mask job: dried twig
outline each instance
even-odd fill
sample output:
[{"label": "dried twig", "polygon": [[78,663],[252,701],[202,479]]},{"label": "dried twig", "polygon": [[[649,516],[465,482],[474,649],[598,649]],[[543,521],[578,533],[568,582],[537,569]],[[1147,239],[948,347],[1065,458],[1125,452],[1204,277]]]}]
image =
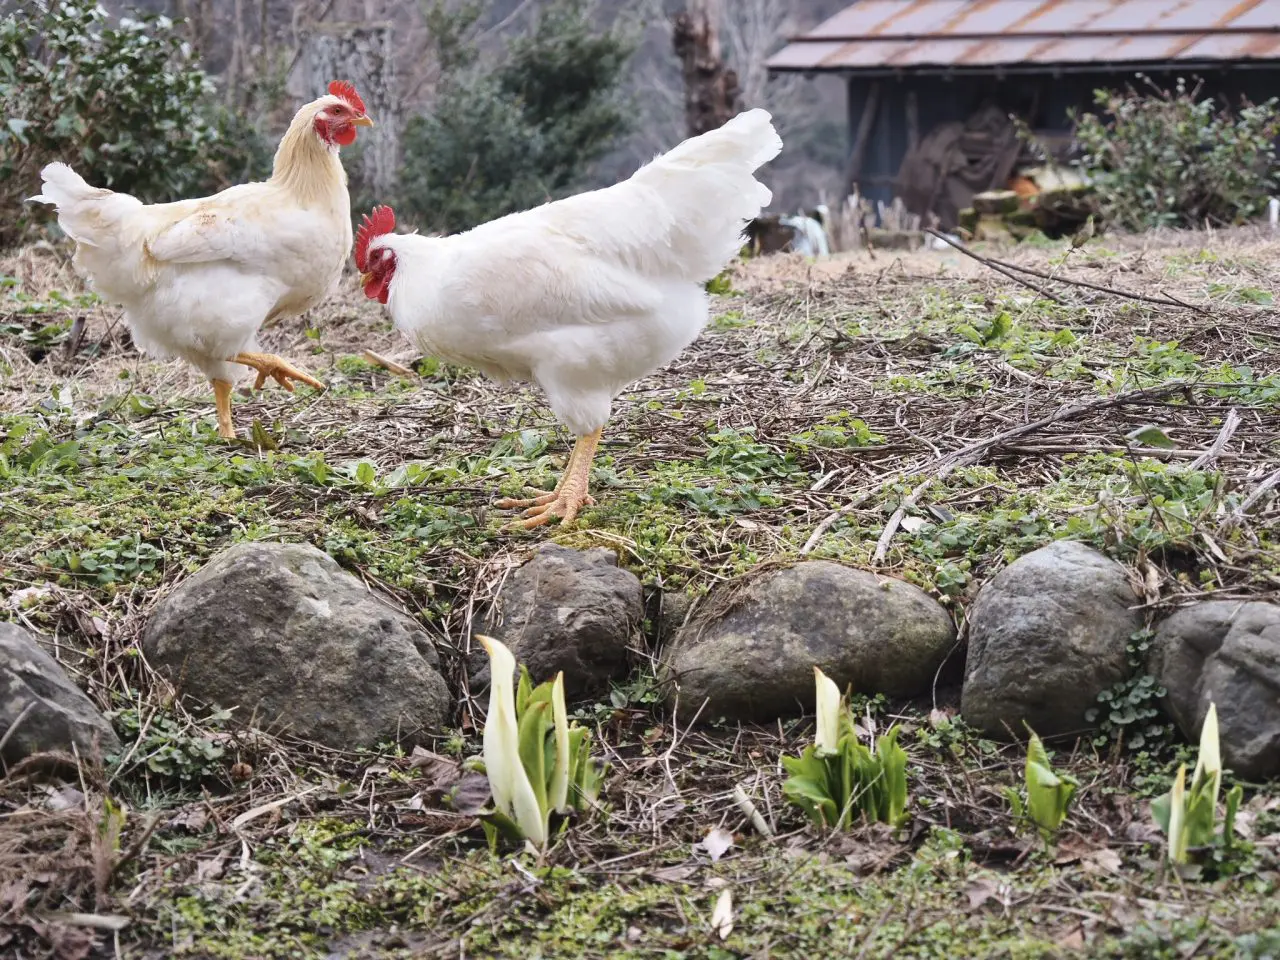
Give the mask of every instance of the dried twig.
[{"label": "dried twig", "polygon": [[385,357],[369,349],[363,349],[362,355],[364,359],[391,372],[404,377],[411,378],[418,376],[413,370],[395,361]]},{"label": "dried twig", "polygon": [[943,455],[928,463],[922,464],[901,474],[883,479],[849,503],[826,516],[809,537],[801,551],[802,555],[810,552],[829,528],[841,517],[854,510],[892,483],[930,472],[936,478],[942,477],[958,466],[970,465],[977,462],[991,450],[1056,423],[1074,419],[1083,415],[1118,406],[1161,398],[1189,389],[1193,384],[1181,381],[1130,391],[1112,397],[1066,407],[1032,422],[1018,425]]},{"label": "dried twig", "polygon": [[977,253],[941,232],[931,228],[925,228],[925,232],[935,236],[967,256],[985,265],[1012,280],[1032,290],[1042,296],[1061,305],[1066,305],[1065,301],[1051,292],[1019,276],[1006,267],[1010,266]]},{"label": "dried twig", "polygon": [[1232,408],[1225,419],[1221,429],[1210,448],[1188,466],[1187,470],[1200,470],[1210,465],[1221,457],[1227,444],[1235,433],[1240,423],[1240,416],[1237,409]]},{"label": "dried twig", "polygon": [[932,484],[937,479],[936,475],[927,478],[912,491],[901,503],[889,519],[877,543],[873,556],[873,561],[879,563],[883,561],[887,553],[890,541],[901,523],[906,511],[917,504],[920,497]]}]

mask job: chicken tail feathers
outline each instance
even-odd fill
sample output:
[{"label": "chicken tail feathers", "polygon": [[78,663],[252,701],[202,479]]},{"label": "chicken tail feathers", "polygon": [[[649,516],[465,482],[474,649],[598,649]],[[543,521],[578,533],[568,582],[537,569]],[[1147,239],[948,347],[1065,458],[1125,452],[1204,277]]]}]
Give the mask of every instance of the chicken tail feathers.
[{"label": "chicken tail feathers", "polygon": [[770,189],[754,177],[755,171],[778,155],[784,146],[767,111],[757,108],[741,113],[717,129],[689,139],[649,163],[635,174],[632,181],[657,193],[670,217],[669,245],[672,262],[688,280],[703,282],[717,275],[742,247],[744,227],[773,199]]},{"label": "chicken tail feathers", "polygon": [[82,244],[96,245],[90,235],[92,222],[86,222],[86,214],[96,219],[100,216],[99,208],[103,199],[118,196],[110,190],[92,187],[67,164],[60,162],[48,163],[41,171],[42,192],[29,198],[27,202],[38,202],[54,206],[58,213],[59,225],[68,236]]}]

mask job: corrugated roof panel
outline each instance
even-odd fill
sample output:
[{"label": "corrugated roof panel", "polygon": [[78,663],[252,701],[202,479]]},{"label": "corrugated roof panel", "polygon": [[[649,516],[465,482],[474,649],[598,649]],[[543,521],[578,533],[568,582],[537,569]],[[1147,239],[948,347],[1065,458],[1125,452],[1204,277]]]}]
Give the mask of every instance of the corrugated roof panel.
[{"label": "corrugated roof panel", "polygon": [[1177,56],[1178,60],[1269,60],[1280,59],[1280,34],[1238,34],[1206,36],[1187,47]]},{"label": "corrugated roof panel", "polygon": [[1027,11],[1016,26],[1016,32],[1067,33],[1090,27],[1100,17],[1106,15],[1114,9],[1116,0],[1047,0],[1039,3],[1027,2],[1020,5]]},{"label": "corrugated roof panel", "polygon": [[1022,64],[1066,64],[1147,63],[1195,60],[1280,59],[1280,0],[860,0],[783,49],[767,62],[770,69],[845,71],[907,69],[918,67],[992,68]]},{"label": "corrugated roof panel", "polygon": [[812,42],[788,44],[766,61],[770,69],[791,69],[806,70],[818,68],[824,60],[847,45],[838,41]]},{"label": "corrugated roof panel", "polygon": [[[1249,29],[1280,28],[1280,6],[1268,0],[1261,0],[1250,8],[1235,12],[1231,24],[1236,27]],[[1248,3],[1237,3],[1236,8],[1247,7]],[[1213,0],[1203,0],[1203,2],[1213,2]]]},{"label": "corrugated roof panel", "polygon": [[875,67],[895,62],[897,58],[917,45],[912,41],[873,41],[839,44],[840,49],[838,53],[826,60],[844,65],[849,64],[858,67]]},{"label": "corrugated roof panel", "polygon": [[968,67],[997,66],[1010,62],[1011,59],[1024,60],[1029,58],[1037,48],[1044,45],[1044,41],[1037,39],[1001,39],[974,41],[965,41],[967,48],[955,61],[945,61]]}]

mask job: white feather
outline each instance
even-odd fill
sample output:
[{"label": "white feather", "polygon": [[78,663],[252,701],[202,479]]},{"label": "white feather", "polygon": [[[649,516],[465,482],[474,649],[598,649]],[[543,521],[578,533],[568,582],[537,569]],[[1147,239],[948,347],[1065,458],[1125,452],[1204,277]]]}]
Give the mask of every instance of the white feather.
[{"label": "white feather", "polygon": [[498,219],[456,236],[383,235],[369,249],[390,248],[397,258],[386,302],[396,326],[427,353],[478,369],[495,379],[535,381],[546,393],[554,414],[576,435],[587,435],[607,422],[613,398],[624,388],[669,363],[700,334],[709,316],[704,284],[719,273],[741,249],[745,224],[772,200],[770,190],[754,178],[755,170],[778,154],[783,146],[765,110],[742,113],[718,129],[685,141],[620,183]]},{"label": "white feather", "polygon": [[319,303],[337,284],[352,241],[347,180],[335,150],[325,147],[311,131],[314,115],[337,99],[324,96],[299,110],[279,147],[272,180],[234,186],[210,197],[147,205],[132,196],[91,186],[66,163],[49,163],[41,172],[42,192],[30,200],[55,206],[61,229],[77,243],[74,265],[99,295],[123,308],[136,344],[150,355],[186,359],[210,378],[235,382],[247,368],[226,361],[236,353],[255,349],[257,329],[270,317],[299,313]]}]

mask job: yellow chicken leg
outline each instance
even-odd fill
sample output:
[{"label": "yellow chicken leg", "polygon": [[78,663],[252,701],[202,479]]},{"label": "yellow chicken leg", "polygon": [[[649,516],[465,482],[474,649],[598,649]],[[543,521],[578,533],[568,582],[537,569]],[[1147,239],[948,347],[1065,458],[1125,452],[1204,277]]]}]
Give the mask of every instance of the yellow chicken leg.
[{"label": "yellow chicken leg", "polygon": [[572,471],[579,451],[579,446],[576,442],[554,491],[549,493],[545,493],[529,498],[503,498],[497,501],[495,506],[500,509],[515,509],[541,506],[553,502],[564,486],[567,478]]},{"label": "yellow chicken leg", "polygon": [[215,399],[215,404],[218,426],[218,431],[221,437],[229,439],[234,438],[236,434],[233,426],[231,412],[231,402],[232,384],[227,381],[215,379],[212,383]]},{"label": "yellow chicken leg", "polygon": [[554,492],[527,500],[504,499],[498,503],[498,507],[516,507],[530,505],[523,513],[524,519],[511,521],[505,528],[519,527],[525,529],[532,529],[548,522],[555,517],[560,517],[562,526],[572,524],[582,506],[595,503],[588,493],[591,466],[602,435],[602,427],[593,432],[578,438],[560,482]]},{"label": "yellow chicken leg", "polygon": [[231,358],[232,362],[239,363],[254,369],[259,373],[254,386],[255,391],[261,389],[269,377],[273,378],[277,383],[290,393],[296,389],[291,381],[296,380],[307,384],[317,390],[325,390],[325,385],[317,379],[295,367],[279,356],[270,354],[242,352]]}]

